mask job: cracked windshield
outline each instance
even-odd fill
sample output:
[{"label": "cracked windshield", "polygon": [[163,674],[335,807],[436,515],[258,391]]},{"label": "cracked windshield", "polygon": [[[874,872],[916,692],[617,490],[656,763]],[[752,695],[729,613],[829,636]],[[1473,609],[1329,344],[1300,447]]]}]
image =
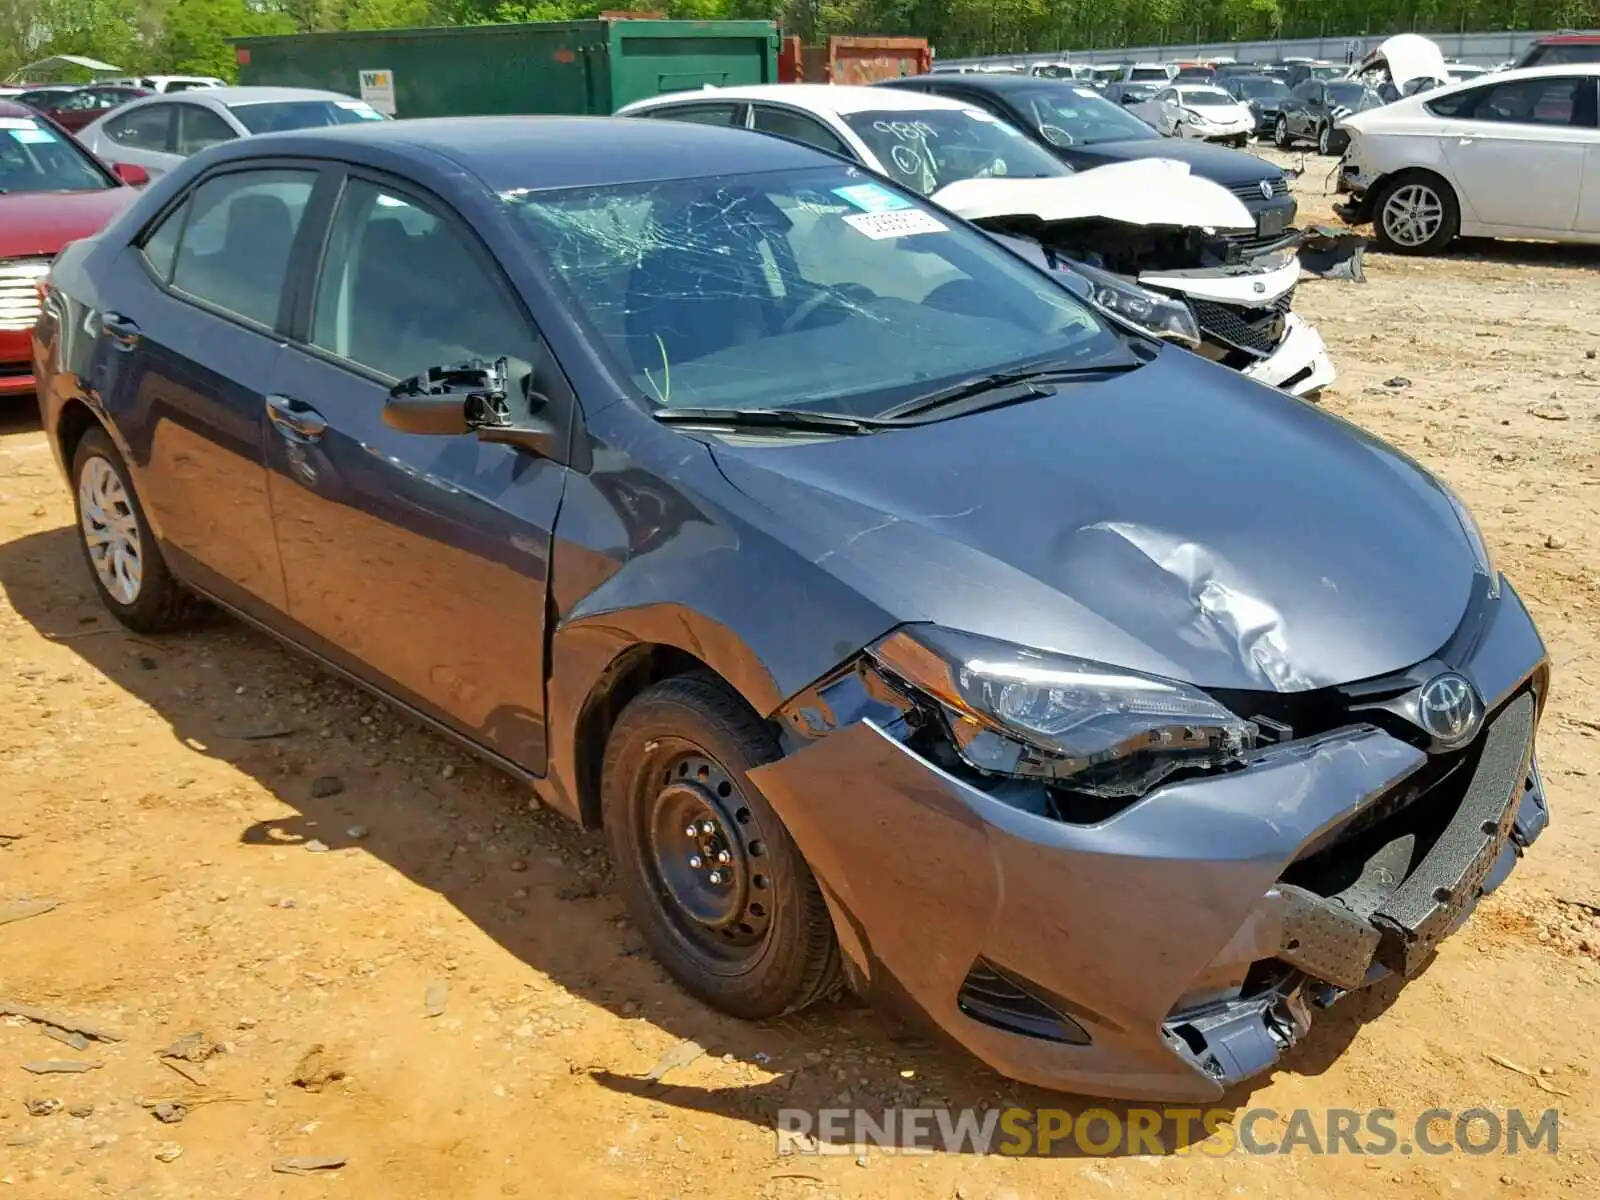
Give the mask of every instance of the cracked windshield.
[{"label": "cracked windshield", "polygon": [[654,407],[812,408],[868,418],[933,387],[1047,358],[1067,367],[1128,360],[1123,342],[1073,297],[987,238],[854,169],[828,168],[509,195],[505,196],[636,394]]}]

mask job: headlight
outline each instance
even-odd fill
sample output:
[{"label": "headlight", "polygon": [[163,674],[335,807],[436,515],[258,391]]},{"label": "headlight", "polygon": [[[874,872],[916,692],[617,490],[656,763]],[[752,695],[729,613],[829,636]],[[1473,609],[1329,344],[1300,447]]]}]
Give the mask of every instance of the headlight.
[{"label": "headlight", "polygon": [[1216,768],[1243,762],[1254,745],[1258,730],[1191,685],[1068,656],[1048,653],[927,625],[898,629],[868,651],[882,669],[939,704],[956,748],[967,765],[984,773],[1045,779],[1074,791],[1100,797],[1137,797],[1173,772],[1186,768]]},{"label": "headlight", "polygon": [[1500,590],[1500,573],[1478,522],[1470,510],[1455,492],[1441,481],[1437,481],[1441,489],[1455,511],[1474,554],[1478,571],[1486,576],[1489,582],[1487,595],[1489,599],[1499,598]]},{"label": "headlight", "polygon": [[1149,336],[1194,346],[1201,342],[1200,329],[1193,313],[1183,301],[1156,293],[1124,280],[1108,272],[1079,263],[1062,261],[1057,264],[1071,290],[1113,319]]}]

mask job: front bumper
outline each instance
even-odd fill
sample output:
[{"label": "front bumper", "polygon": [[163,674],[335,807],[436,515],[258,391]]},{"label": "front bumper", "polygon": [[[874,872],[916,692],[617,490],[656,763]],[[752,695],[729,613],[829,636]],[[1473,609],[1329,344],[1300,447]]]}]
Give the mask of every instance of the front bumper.
[{"label": "front bumper", "polygon": [[1336,377],[1336,372],[1324,342],[1317,330],[1297,314],[1290,312],[1285,317],[1283,338],[1274,351],[1242,370],[1244,375],[1298,396],[1309,396],[1330,385]]},{"label": "front bumper", "polygon": [[[1375,725],[1361,722],[1267,748],[1241,771],[1169,784],[1097,824],[1071,824],[1028,809],[1005,785],[988,790],[940,769],[908,747],[880,702],[856,705],[851,676],[786,715],[814,741],[750,775],[790,829],[823,887],[853,979],[909,1006],[995,1069],[1023,1083],[1095,1095],[1202,1102],[1269,1068],[1310,1028],[1314,1010],[1392,970],[1410,974],[1505,876],[1548,819],[1532,746],[1546,670],[1543,647],[1520,601],[1507,589],[1466,662],[1455,665],[1485,700],[1486,726],[1450,774],[1438,774],[1446,761]],[[1332,893],[1309,887],[1304,864],[1383,837],[1417,814],[1443,824],[1431,847],[1397,879],[1382,875],[1383,850],[1364,863],[1355,884]]]},{"label": "front bumper", "polygon": [[0,331],[0,396],[5,396],[32,393],[35,389],[35,379],[33,371],[31,333],[27,331]]}]

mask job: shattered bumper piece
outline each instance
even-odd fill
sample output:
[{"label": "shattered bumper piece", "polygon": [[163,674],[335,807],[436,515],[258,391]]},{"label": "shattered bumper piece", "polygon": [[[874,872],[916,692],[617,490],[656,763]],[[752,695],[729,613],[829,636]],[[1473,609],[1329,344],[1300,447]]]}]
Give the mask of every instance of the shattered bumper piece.
[{"label": "shattered bumper piece", "polygon": [[[1454,766],[1373,725],[1358,724],[1266,747],[1242,770],[1163,785],[1114,815],[1083,825],[1060,820],[1022,800],[1023,781],[986,791],[936,766],[896,737],[906,726],[881,707],[843,723],[751,775],[793,834],[821,884],[853,981],[933,1023],[993,1068],[1017,1080],[1062,1091],[1200,1103],[1273,1066],[1310,1027],[1316,1010],[1392,971],[1411,974],[1509,872],[1549,819],[1532,747],[1544,654],[1519,631],[1528,623],[1519,606],[1505,604],[1463,669],[1484,696],[1491,718]],[[1409,836],[1398,813],[1426,817],[1434,832],[1390,875],[1388,850]],[[1334,892],[1300,869],[1332,853],[1355,879]]]},{"label": "shattered bumper piece", "polygon": [[1322,338],[1316,329],[1297,314],[1291,312],[1285,316],[1283,337],[1274,351],[1243,370],[1245,376],[1282,389],[1296,396],[1309,396],[1332,384],[1337,374]]}]

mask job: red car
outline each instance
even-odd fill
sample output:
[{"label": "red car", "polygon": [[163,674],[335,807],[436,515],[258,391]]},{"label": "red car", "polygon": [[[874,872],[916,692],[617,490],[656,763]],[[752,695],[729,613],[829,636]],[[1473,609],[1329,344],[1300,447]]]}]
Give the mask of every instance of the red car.
[{"label": "red car", "polygon": [[1553,35],[1534,40],[1514,64],[1514,68],[1576,64],[1600,62],[1600,34],[1587,34],[1570,33]]},{"label": "red car", "polygon": [[149,180],[143,169],[125,166],[112,173],[65,132],[33,110],[0,98],[0,396],[34,390],[30,335],[39,311],[39,281],[43,279],[53,258],[68,242],[95,234],[136,195],[134,187]]},{"label": "red car", "polygon": [[75,133],[108,111],[130,100],[152,94],[147,88],[118,85],[90,85],[66,89],[50,87],[21,93],[10,98],[50,117],[65,129]]}]

